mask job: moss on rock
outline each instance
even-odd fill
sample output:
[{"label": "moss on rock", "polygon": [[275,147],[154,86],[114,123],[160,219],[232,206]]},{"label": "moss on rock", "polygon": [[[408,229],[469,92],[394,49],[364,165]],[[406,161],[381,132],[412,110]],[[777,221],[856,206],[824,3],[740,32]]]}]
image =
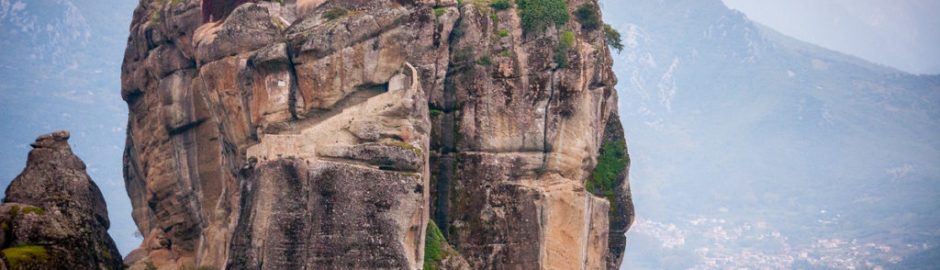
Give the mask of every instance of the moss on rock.
[{"label": "moss on rock", "polygon": [[45,247],[36,245],[22,245],[3,249],[2,252],[4,257],[11,269],[26,269],[22,266],[32,263],[30,262],[39,262],[48,260],[49,256]]},{"label": "moss on rock", "polygon": [[403,141],[392,141],[387,143],[387,145],[397,147],[404,149],[413,151],[417,156],[422,157],[423,153],[422,149]]},{"label": "moss on rock", "polygon": [[45,214],[45,209],[44,209],[40,207],[27,206],[22,209],[22,214],[34,214],[41,215]]}]

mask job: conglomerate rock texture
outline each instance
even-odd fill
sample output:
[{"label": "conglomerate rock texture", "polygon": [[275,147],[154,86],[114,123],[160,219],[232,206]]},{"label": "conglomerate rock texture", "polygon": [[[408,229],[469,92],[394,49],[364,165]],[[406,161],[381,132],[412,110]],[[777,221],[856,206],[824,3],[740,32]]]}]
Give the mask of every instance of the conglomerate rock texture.
[{"label": "conglomerate rock texture", "polygon": [[3,257],[0,261],[0,269],[122,269],[122,259],[113,241],[107,232],[110,225],[106,204],[98,187],[87,174],[85,164],[73,154],[68,143],[69,133],[64,130],[39,137],[32,146],[25,169],[8,185],[0,212],[0,246]]},{"label": "conglomerate rock texture", "polygon": [[[603,29],[582,26],[575,18],[540,31],[524,31],[517,7],[495,9],[487,1],[419,0],[331,0],[238,1],[233,7],[222,0],[205,3],[193,0],[142,0],[134,15],[122,70],[122,95],[130,108],[125,156],[125,182],[134,207],[133,216],[145,241],[124,259],[133,269],[199,267],[223,269],[421,269],[440,249],[425,255],[426,232],[433,219],[446,239],[447,263],[433,263],[431,267],[482,269],[618,269],[625,245],[624,234],[633,218],[626,168],[607,181],[608,190],[586,190],[605,144],[618,142],[628,164],[618,115],[615,82]],[[595,0],[568,0],[568,12],[585,5],[597,8]]]}]

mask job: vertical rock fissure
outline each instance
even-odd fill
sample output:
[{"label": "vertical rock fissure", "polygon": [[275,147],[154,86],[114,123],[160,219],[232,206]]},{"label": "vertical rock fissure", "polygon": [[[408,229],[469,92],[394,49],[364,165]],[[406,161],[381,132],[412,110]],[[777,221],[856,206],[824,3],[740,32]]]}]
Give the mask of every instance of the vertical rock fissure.
[{"label": "vertical rock fissure", "polygon": [[[256,177],[254,169],[250,163],[237,174],[237,178],[241,180],[240,185],[241,195],[238,204],[238,209],[243,213],[235,217],[235,230],[244,233],[239,237],[235,237],[231,240],[230,246],[224,247],[229,250],[230,256],[226,258],[222,269],[228,269],[235,268],[230,266],[246,265],[250,264],[249,258],[258,258],[259,269],[263,263],[264,257],[264,248],[263,243],[257,249],[235,249],[236,246],[244,245],[253,241],[254,235],[251,221],[255,218],[255,204],[251,202],[255,201],[256,193],[254,185]],[[256,256],[249,256],[253,251]]]},{"label": "vertical rock fissure", "polygon": [[550,79],[548,84],[549,96],[546,102],[546,104],[543,110],[543,154],[542,163],[541,167],[543,171],[548,168],[548,162],[549,156],[552,151],[551,148],[551,144],[549,141],[549,124],[550,108],[555,96],[555,83],[556,69],[551,71]]},{"label": "vertical rock fissure", "polygon": [[[439,149],[436,149],[439,153],[436,161],[438,170],[436,176],[436,193],[435,210],[433,218],[436,224],[440,224],[439,228],[444,236],[449,240],[450,231],[448,210],[450,198],[451,180],[454,180],[454,161],[459,153],[456,139],[458,127],[456,123],[457,112],[456,89],[453,76],[454,72],[453,61],[449,60],[453,54],[454,46],[458,38],[456,31],[452,31],[448,37],[447,71],[444,78],[442,99],[444,104],[439,104],[441,112],[441,122],[437,129],[431,131],[440,133]],[[463,16],[462,12],[458,12],[458,17],[455,23],[455,27],[461,27]]]},{"label": "vertical rock fissure", "polygon": [[[172,227],[176,234],[187,240],[192,240],[193,234],[201,234],[204,223],[201,216],[200,208],[196,184],[191,172],[192,168],[190,156],[185,145],[189,133],[171,137],[172,142],[174,146],[174,159],[176,170],[176,185],[179,190],[184,192],[181,197],[183,201],[182,204],[186,208],[183,213],[188,216],[188,219],[183,221],[183,224],[179,224]],[[192,247],[183,247],[186,252],[192,252]],[[169,245],[178,244],[171,241]],[[166,205],[161,207],[167,207]]]},{"label": "vertical rock fissure", "polygon": [[289,89],[288,98],[288,110],[293,120],[298,120],[303,119],[304,116],[300,112],[298,108],[303,108],[304,104],[298,102],[304,102],[299,95],[299,89],[298,76],[294,59],[294,54],[289,51],[287,53],[287,58],[288,72],[289,70],[291,84]]}]

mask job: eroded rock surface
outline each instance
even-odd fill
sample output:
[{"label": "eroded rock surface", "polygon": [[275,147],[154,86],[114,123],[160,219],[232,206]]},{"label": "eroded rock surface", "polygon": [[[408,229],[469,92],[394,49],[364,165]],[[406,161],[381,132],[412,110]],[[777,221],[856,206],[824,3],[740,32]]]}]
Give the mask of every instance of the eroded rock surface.
[{"label": "eroded rock surface", "polygon": [[[633,217],[624,165],[607,188],[588,190],[605,143],[621,143],[621,166],[628,161],[619,120],[612,63],[602,30],[582,27],[576,19],[536,32],[524,32],[517,8],[494,9],[485,1],[426,1],[386,0],[326,1],[320,0],[246,1],[231,10],[214,8],[207,18],[201,2],[144,0],[135,12],[122,72],[122,94],[130,109],[125,157],[125,182],[134,207],[133,217],[146,240],[124,260],[136,270],[151,265],[161,269],[204,266],[222,269],[420,269],[424,264],[427,226],[434,219],[452,252],[441,268],[498,269],[617,269],[624,247],[623,234]],[[584,4],[597,6],[594,0],[569,0],[566,5],[570,13]]]},{"label": "eroded rock surface", "polygon": [[122,269],[122,260],[114,243],[107,232],[110,225],[106,205],[99,189],[87,174],[85,164],[73,154],[68,143],[69,133],[64,130],[39,137],[31,147],[25,170],[8,185],[3,203],[0,207],[0,246],[3,256],[0,267],[4,269]]}]

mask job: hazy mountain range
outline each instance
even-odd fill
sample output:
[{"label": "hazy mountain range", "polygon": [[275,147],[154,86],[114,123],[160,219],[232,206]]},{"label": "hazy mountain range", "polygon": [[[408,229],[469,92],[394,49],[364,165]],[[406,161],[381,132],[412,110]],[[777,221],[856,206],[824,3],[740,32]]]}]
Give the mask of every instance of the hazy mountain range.
[{"label": "hazy mountain range", "polygon": [[940,74],[940,51],[935,49],[940,42],[940,28],[931,26],[940,25],[940,16],[934,15],[940,8],[940,1],[924,0],[829,0],[825,1],[811,0],[723,0],[729,7],[740,10],[753,20],[798,39],[891,66],[915,74]]},{"label": "hazy mountain range", "polygon": [[731,268],[748,266],[755,268],[894,268],[905,263],[905,259],[935,253],[940,241],[938,202],[940,182],[940,76],[916,76],[795,40],[748,20],[743,14],[729,9],[720,1],[605,1],[605,18],[624,34],[626,47],[614,65],[618,75],[622,115],[633,160],[631,172],[639,221],[629,233],[625,269]]}]

